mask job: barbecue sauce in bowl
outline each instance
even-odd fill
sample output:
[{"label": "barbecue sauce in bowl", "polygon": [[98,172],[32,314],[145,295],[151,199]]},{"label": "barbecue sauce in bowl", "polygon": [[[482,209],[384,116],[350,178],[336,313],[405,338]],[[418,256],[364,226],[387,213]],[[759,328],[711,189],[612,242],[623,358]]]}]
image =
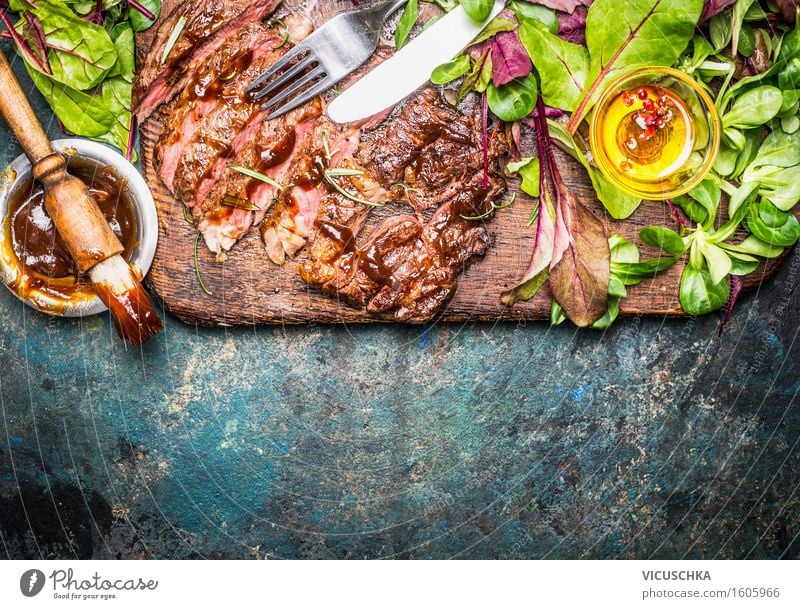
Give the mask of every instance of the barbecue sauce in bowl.
[{"label": "barbecue sauce in bowl", "polygon": [[[95,298],[95,293],[90,281],[76,273],[73,261],[63,240],[56,230],[45,208],[43,187],[30,177],[18,184],[9,197],[7,213],[2,228],[5,233],[6,258],[12,258],[21,272],[9,287],[24,299],[34,298],[37,293],[63,303],[64,308],[75,302]],[[123,257],[129,262],[137,243],[137,227],[133,203],[127,190],[125,181],[116,175],[112,167],[103,167],[84,159],[73,157],[68,160],[68,171],[86,184],[113,231],[124,245]]]}]

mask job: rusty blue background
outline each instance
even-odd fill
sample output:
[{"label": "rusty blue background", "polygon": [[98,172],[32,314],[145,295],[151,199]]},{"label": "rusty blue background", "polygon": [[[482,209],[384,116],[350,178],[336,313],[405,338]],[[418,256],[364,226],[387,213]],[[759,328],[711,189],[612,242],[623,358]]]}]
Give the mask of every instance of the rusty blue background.
[{"label": "rusty blue background", "polygon": [[[725,334],[717,338],[718,316],[692,320],[627,319],[603,334],[537,323],[351,327],[271,327],[215,330],[189,327],[168,316],[166,331],[142,349],[124,349],[106,315],[73,321],[50,318],[25,307],[3,289],[0,298],[0,555],[12,558],[382,558],[386,557],[441,558],[797,558],[800,553],[800,450],[797,292],[800,257],[796,254],[772,282],[742,300]],[[20,153],[4,126],[0,125],[0,166]],[[49,116],[39,96],[32,95],[41,117]]]}]

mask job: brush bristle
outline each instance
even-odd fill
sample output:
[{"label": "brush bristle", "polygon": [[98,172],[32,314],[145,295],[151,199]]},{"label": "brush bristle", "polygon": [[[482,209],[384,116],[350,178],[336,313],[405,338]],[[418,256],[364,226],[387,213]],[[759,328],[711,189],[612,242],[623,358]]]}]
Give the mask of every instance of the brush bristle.
[{"label": "brush bristle", "polygon": [[163,329],[163,324],[154,309],[150,298],[128,264],[117,255],[97,265],[89,272],[96,292],[112,314],[119,336],[137,346],[142,344]]},{"label": "brush bristle", "polygon": [[137,346],[145,342],[163,329],[163,324],[153,308],[150,297],[141,285],[137,283],[135,287],[122,295],[118,295],[109,290],[107,300],[100,296],[108,307],[114,318],[117,331],[122,338]]}]

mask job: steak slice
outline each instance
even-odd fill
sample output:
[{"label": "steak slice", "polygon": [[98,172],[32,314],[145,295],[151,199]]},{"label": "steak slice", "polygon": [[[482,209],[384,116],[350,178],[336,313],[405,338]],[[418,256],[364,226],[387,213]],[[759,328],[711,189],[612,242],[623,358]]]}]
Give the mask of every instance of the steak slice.
[{"label": "steak slice", "polygon": [[482,221],[464,219],[481,215],[490,209],[490,202],[505,189],[504,181],[494,174],[489,189],[483,189],[480,177],[436,210],[429,222],[424,225],[416,216],[399,215],[388,218],[376,229],[365,244],[358,246],[354,235],[347,228],[325,220],[319,222],[318,235],[324,235],[327,247],[317,247],[317,239],[309,250],[313,258],[303,264],[300,273],[304,281],[352,304],[366,307],[370,313],[390,313],[395,320],[421,322],[431,319],[455,290],[458,276],[474,258],[484,254],[489,244],[488,230]]},{"label": "steak slice", "polygon": [[[143,63],[137,71],[134,84],[136,95],[134,102],[134,111],[140,123],[144,122],[157,106],[169,101],[185,88],[195,71],[211,58],[226,40],[251,23],[260,21],[275,10],[282,0],[205,0],[201,2],[187,0],[175,8],[166,19],[162,19]],[[169,38],[180,18],[186,18],[186,24],[171,50],[165,63],[161,61]]]},{"label": "steak slice", "polygon": [[[488,211],[490,202],[506,188],[504,182],[496,181],[485,191],[480,183],[474,183],[469,189],[460,191],[455,197],[438,208],[400,264],[386,268],[391,271],[391,275],[379,274],[376,278],[384,283],[378,292],[369,302],[367,308],[369,312],[392,312],[395,320],[420,322],[430,320],[451,296],[456,287],[458,277],[475,257],[484,255],[489,243],[489,236],[485,224],[479,220],[467,220],[463,217],[477,217]],[[392,252],[388,252],[388,256],[378,249],[375,253],[367,252],[373,260],[391,260]]]},{"label": "steak slice", "polygon": [[359,161],[383,184],[402,184],[410,201],[419,212],[451,198],[461,185],[483,169],[483,154],[477,108],[465,104],[464,113],[456,110],[443,101],[437,90],[425,89],[406,103],[397,115],[366,136],[358,154]]},{"label": "steak slice", "polygon": [[[295,186],[282,192],[269,218],[262,223],[261,232],[268,256],[276,264],[282,265],[288,256],[294,256],[304,245],[313,232],[322,196],[327,193],[324,184],[324,171],[329,167],[339,167],[345,158],[352,158],[358,145],[361,131],[357,126],[341,126],[323,116],[298,144],[298,149],[286,180]],[[331,154],[330,162],[326,157],[326,147]]]},{"label": "steak slice", "polygon": [[[241,50],[239,62],[221,80],[215,81],[203,95],[215,98],[215,104],[196,128],[189,142],[184,148],[177,166],[173,183],[173,193],[191,207],[202,203],[233,158],[247,145],[268,113],[251,100],[245,89],[249,83],[285,53],[287,45],[277,48],[281,40],[280,28],[270,28],[268,36],[263,36],[255,48]],[[306,21],[307,28],[295,30],[307,34],[310,30],[310,23]]]},{"label": "steak slice", "polygon": [[[202,203],[194,208],[194,214],[198,220],[198,230],[203,234],[207,247],[221,257],[222,252],[229,250],[247,231],[251,226],[260,222],[279,194],[277,187],[227,168]],[[321,100],[317,99],[274,120],[261,122],[254,136],[232,162],[271,177],[277,184],[288,184],[287,176],[297,149],[297,141],[303,139],[308,131],[312,129],[322,110]],[[222,200],[227,194],[255,206],[257,210],[253,211],[238,209],[225,205]]]},{"label": "steak slice", "polygon": [[157,166],[163,183],[172,191],[173,187],[173,180],[183,153],[207,115],[211,114],[218,102],[218,87],[228,75],[242,69],[244,64],[252,59],[252,47],[257,45],[259,39],[268,38],[271,49],[273,36],[269,35],[267,28],[261,22],[254,22],[242,28],[222,45],[212,57],[198,68],[170,109],[168,116],[164,119],[164,128],[155,149]]}]

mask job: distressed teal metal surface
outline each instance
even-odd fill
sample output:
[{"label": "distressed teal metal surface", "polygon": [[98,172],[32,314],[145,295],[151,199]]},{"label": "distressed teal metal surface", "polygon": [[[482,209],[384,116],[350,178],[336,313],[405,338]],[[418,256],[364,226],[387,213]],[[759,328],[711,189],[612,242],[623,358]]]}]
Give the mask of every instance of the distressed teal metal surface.
[{"label": "distressed teal metal surface", "polygon": [[[626,319],[604,334],[537,323],[351,327],[272,327],[216,330],[188,327],[167,316],[166,331],[142,349],[124,348],[106,315],[73,321],[50,318],[26,308],[4,289],[0,294],[0,554],[12,558],[187,558],[449,558],[797,558],[800,554],[800,424],[796,297],[800,260],[796,254],[769,285],[743,299],[724,335],[717,337],[719,317],[686,320]],[[0,128],[0,165],[20,153],[4,126]]]}]

